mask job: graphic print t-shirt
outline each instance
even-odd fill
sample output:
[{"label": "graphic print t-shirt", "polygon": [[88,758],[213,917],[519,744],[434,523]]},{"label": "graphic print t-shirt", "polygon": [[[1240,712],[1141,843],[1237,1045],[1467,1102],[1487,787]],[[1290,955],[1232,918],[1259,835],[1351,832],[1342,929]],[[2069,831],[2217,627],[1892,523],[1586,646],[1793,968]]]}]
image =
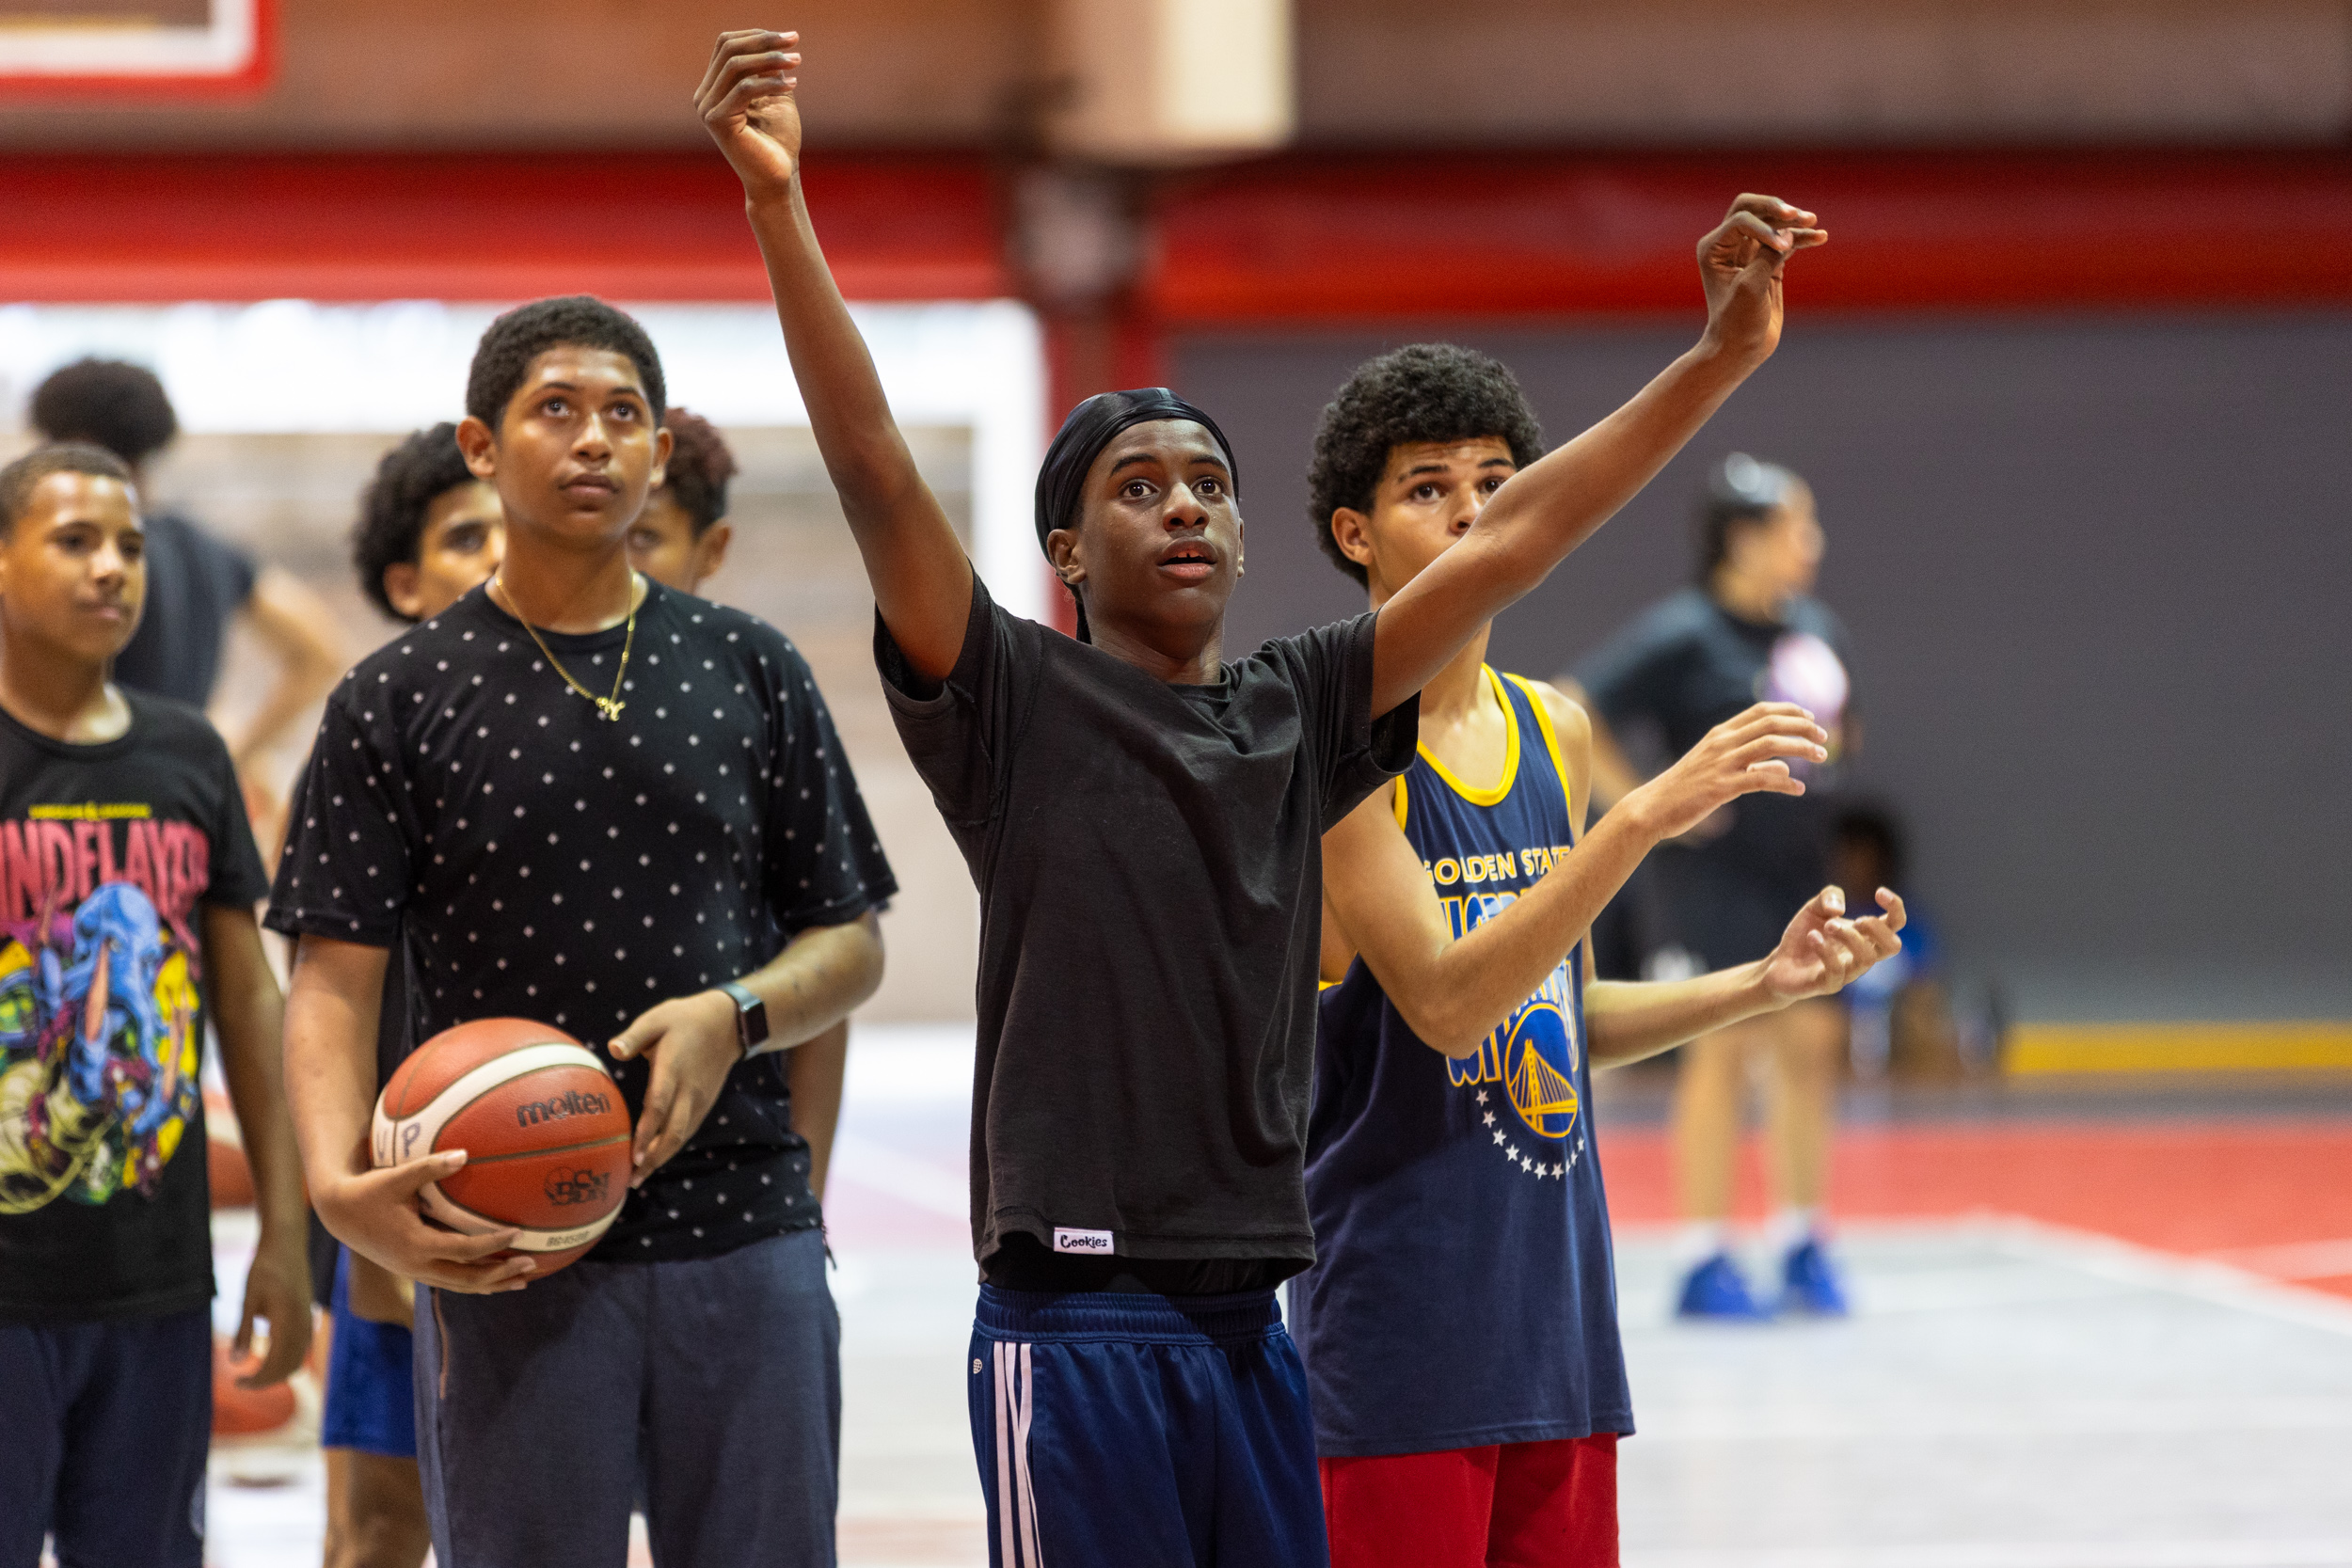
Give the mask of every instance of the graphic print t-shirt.
[{"label": "graphic print t-shirt", "polygon": [[267,891],[226,747],[198,711],[129,692],[132,722],[123,737],[88,746],[52,740],[0,711],[0,1319],[48,1321],[163,1314],[202,1306],[213,1292],[204,1120],[199,1078],[207,1013],[201,929],[203,905],[250,909]]},{"label": "graphic print t-shirt", "polygon": [[[653,1004],[707,990],[762,966],[800,930],[851,922],[897,891],[828,713],[803,659],[781,633],[753,616],[647,583],[614,721],[566,686],[524,628],[478,590],[365,659],[332,694],[294,805],[267,924],[280,931],[405,949],[412,1043],[470,1019],[516,1016],[556,1026],[596,1051]],[[738,1065],[692,1140],[628,1199],[595,1255],[605,1260],[658,1261],[707,1256],[819,1223],[805,1141],[790,1130],[785,1056],[770,1052]],[[628,630],[543,637],[558,661],[591,690],[611,691]],[[650,1068],[644,1057],[612,1066],[632,1118],[641,1112]]]},{"label": "graphic print t-shirt", "polygon": [[1375,721],[1371,713],[1373,615],[1276,641],[1225,666],[1216,686],[1169,686],[1100,650],[997,609],[976,578],[965,642],[943,688],[925,689],[877,618],[876,653],[901,736],[966,859],[982,901],[972,1161],[975,1253],[985,1263],[1006,1236],[1023,1232],[1066,1255],[1173,1259],[1271,1259],[1280,1278],[1314,1257],[1300,1180],[1312,1051],[1322,832],[1405,764],[1417,733],[1417,697]]},{"label": "graphic print t-shirt", "polygon": [[[1632,1418],[1617,1324],[1608,1212],[1591,1128],[1581,945],[1466,1058],[1449,1059],[1416,1037],[1360,958],[1321,998],[1307,1186],[1321,1257],[1291,1288],[1291,1325],[1306,1363],[1319,1453],[1335,1457],[1375,1456],[1630,1432]],[[1422,750],[1401,784],[1401,822],[1459,937],[1502,911],[1573,847],[1565,773],[1547,715],[1523,684],[1486,672],[1511,721],[1504,768],[1493,787],[1465,786]]]}]

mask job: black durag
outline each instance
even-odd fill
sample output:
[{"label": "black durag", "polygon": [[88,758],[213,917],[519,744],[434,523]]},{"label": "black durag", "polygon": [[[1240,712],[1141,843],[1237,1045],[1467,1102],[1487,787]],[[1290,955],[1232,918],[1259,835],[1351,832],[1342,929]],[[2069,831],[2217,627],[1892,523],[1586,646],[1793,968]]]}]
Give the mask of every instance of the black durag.
[{"label": "black durag", "polygon": [[[1238,496],[1238,475],[1230,443],[1210,415],[1163,387],[1102,393],[1086,399],[1070,413],[1051,444],[1040,470],[1035,492],[1035,523],[1041,551],[1052,531],[1078,527],[1084,483],[1093,462],[1119,434],[1136,424],[1168,420],[1192,421],[1205,428],[1224,454],[1233,493]],[[1091,641],[1083,596],[1073,587],[1079,641]]]}]

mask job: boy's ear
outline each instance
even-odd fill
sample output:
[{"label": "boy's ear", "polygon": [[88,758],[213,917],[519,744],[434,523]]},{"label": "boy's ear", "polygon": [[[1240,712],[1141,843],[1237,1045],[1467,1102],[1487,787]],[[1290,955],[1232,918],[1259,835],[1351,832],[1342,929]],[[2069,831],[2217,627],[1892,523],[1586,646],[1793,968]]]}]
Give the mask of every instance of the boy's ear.
[{"label": "boy's ear", "polygon": [[1058,529],[1049,531],[1046,540],[1046,551],[1053,569],[1065,584],[1074,586],[1086,580],[1086,571],[1079,551],[1079,532],[1075,530]]},{"label": "boy's ear", "polygon": [[421,605],[417,593],[418,564],[400,561],[387,566],[383,571],[382,583],[387,598],[400,615],[412,621],[419,619],[418,611]]},{"label": "boy's ear", "polygon": [[1366,515],[1351,508],[1334,509],[1328,526],[1332,536],[1343,555],[1349,560],[1360,565],[1369,565],[1373,552],[1369,538],[1369,519]]},{"label": "boy's ear", "polygon": [[456,427],[455,439],[469,470],[476,479],[487,482],[494,480],[496,469],[496,434],[481,420],[469,415]]},{"label": "boy's ear", "polygon": [[694,578],[697,584],[719,572],[723,567],[731,544],[733,531],[731,522],[723,518],[710,524],[696,543]]},{"label": "boy's ear", "polygon": [[655,460],[647,486],[649,496],[666,482],[666,466],[674,451],[674,435],[667,426],[658,426],[656,432]]}]

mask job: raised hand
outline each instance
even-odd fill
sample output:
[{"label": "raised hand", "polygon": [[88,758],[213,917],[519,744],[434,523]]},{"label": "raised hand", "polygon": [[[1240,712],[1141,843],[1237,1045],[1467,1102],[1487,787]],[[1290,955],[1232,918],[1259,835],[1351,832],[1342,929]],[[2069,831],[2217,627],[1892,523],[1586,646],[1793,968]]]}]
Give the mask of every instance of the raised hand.
[{"label": "raised hand", "polygon": [[1745,793],[1762,792],[1803,795],[1805,784],[1792,775],[1787,759],[1825,760],[1828,736],[1804,707],[1784,702],[1756,705],[1710,730],[1689,752],[1655,779],[1628,794],[1618,809],[1628,809],[1658,839],[1676,837],[1690,831],[1724,804]]},{"label": "raised hand", "polygon": [[1899,933],[1906,920],[1900,897],[1885,888],[1877,889],[1876,899],[1884,913],[1857,920],[1846,919],[1843,893],[1832,885],[1807,902],[1788,927],[1778,946],[1766,960],[1763,980],[1766,990],[1781,1004],[1834,993],[1899,949]]},{"label": "raised hand", "polygon": [[465,1164],[465,1151],[451,1150],[336,1180],[314,1188],[311,1199],[320,1218],[339,1240],[396,1274],[442,1290],[479,1293],[523,1289],[537,1263],[525,1255],[502,1259],[491,1256],[511,1246],[519,1232],[509,1227],[476,1235],[464,1234],[426,1221],[417,1196],[427,1182],[453,1175]]},{"label": "raised hand", "polygon": [[796,174],[802,145],[802,128],[795,94],[801,59],[798,33],[746,29],[720,34],[705,76],[695,94],[695,107],[707,129],[742,182],[750,198],[787,194]]},{"label": "raised hand", "polygon": [[1759,361],[1772,353],[1779,340],[1783,317],[1782,271],[1790,253],[1826,243],[1827,231],[1818,227],[1816,215],[1770,196],[1744,193],[1734,202],[1724,223],[1699,242],[1697,252],[1708,309],[1708,338],[1735,354]]}]

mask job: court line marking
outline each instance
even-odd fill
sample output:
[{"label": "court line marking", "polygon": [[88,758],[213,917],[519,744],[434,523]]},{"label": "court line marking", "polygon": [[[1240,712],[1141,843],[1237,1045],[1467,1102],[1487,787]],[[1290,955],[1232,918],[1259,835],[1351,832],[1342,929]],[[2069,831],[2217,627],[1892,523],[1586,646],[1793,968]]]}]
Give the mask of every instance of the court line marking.
[{"label": "court line marking", "polygon": [[2133,1543],[1993,1542],[1847,1547],[1763,1548],[1679,1548],[1625,1552],[1625,1568],[2345,1568],[2352,1563],[2352,1541],[2166,1541]]},{"label": "court line marking", "polygon": [[2352,1238],[2248,1247],[2217,1249],[2200,1254],[2202,1259],[2274,1278],[2289,1280],[2309,1280],[2352,1275]]}]

